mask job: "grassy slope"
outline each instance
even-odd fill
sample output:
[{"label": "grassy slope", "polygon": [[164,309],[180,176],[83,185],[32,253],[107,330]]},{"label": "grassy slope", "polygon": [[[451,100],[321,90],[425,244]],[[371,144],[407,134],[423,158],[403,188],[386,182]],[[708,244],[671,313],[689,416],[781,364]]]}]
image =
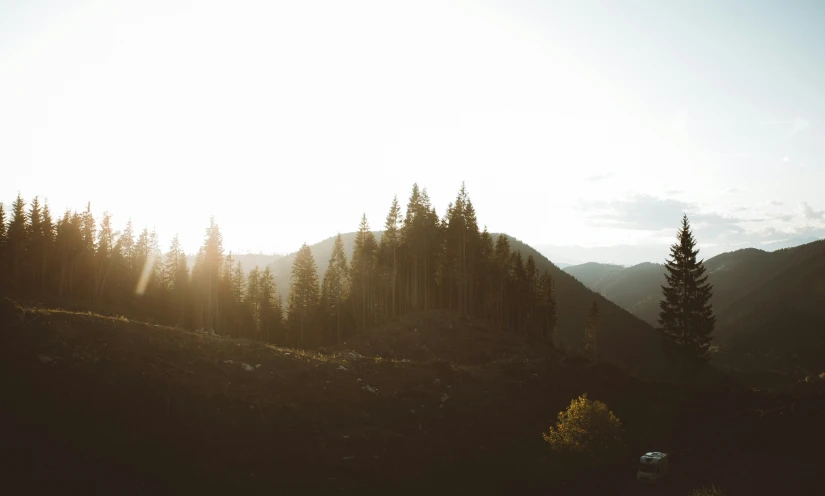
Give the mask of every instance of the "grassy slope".
[{"label": "grassy slope", "polygon": [[801,494],[825,481],[817,469],[823,456],[803,435],[823,421],[823,395],[790,398],[743,391],[696,391],[637,381],[606,365],[564,364],[553,350],[494,332],[478,321],[459,322],[454,316],[437,312],[413,316],[339,347],[308,353],[84,314],[29,311],[21,323],[0,325],[0,372],[3,487],[13,493],[51,490],[129,494],[278,491],[296,493],[344,490],[375,493],[534,492],[558,491],[557,481],[565,476],[554,469],[540,435],[572,398],[584,392],[607,403],[625,424],[629,463],[619,479],[569,480],[564,494],[636,493],[631,460],[642,450],[666,450],[673,454],[673,481],[658,494],[684,494],[691,488],[714,481],[741,495],[773,490],[785,494]]}]

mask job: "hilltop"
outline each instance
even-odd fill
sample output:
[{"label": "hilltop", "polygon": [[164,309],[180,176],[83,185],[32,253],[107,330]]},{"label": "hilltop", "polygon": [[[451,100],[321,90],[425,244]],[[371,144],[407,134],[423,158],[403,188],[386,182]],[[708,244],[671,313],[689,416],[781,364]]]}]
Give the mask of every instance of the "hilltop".
[{"label": "hilltop", "polygon": [[29,309],[0,326],[0,386],[5,393],[0,408],[3,442],[4,488],[32,492],[51,490],[134,494],[286,491],[291,494],[336,491],[367,493],[473,492],[477,493],[558,491],[565,477],[546,462],[547,449],[540,436],[570,400],[584,392],[607,403],[623,423],[629,448],[626,469],[612,477],[566,480],[565,494],[587,494],[611,489],[616,494],[636,494],[633,458],[640,450],[659,449],[673,453],[673,480],[660,494],[681,494],[704,483],[717,483],[740,495],[768,490],[799,494],[823,482],[818,468],[824,460],[815,444],[797,441],[821,423],[824,404],[821,392],[800,393],[792,397],[721,387],[711,391],[637,380],[606,364],[593,365],[513,335],[503,336],[481,322],[440,311],[411,315],[337,346],[309,352],[95,315]]}]

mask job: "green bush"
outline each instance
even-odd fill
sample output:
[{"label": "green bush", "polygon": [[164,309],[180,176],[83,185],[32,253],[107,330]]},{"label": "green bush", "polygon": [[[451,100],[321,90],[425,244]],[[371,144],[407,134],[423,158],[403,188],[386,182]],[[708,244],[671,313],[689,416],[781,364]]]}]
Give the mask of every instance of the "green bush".
[{"label": "green bush", "polygon": [[725,492],[720,488],[714,485],[697,489],[691,491],[688,496],[724,496]]},{"label": "green bush", "polygon": [[558,421],[555,427],[550,427],[549,432],[543,434],[544,440],[549,443],[554,452],[569,459],[577,459],[584,463],[594,466],[603,466],[621,462],[625,451],[625,446],[622,439],[623,431],[621,422],[608,408],[603,402],[588,399],[585,393],[578,398],[572,400],[570,406],[558,415]]}]

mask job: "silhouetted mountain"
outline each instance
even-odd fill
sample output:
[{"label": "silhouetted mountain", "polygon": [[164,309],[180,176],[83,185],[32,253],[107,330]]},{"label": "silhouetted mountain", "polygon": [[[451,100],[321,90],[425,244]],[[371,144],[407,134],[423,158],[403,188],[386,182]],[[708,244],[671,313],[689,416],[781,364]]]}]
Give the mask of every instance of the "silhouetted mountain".
[{"label": "silhouetted mountain", "polygon": [[[508,235],[512,251],[521,251],[523,257],[533,256],[540,274],[547,269],[555,280],[559,308],[558,317],[558,337],[562,346],[574,349],[581,347],[585,322],[589,308],[595,298],[598,303],[603,326],[599,332],[599,352],[605,359],[615,362],[627,370],[647,376],[657,375],[666,365],[659,338],[652,327],[602,296],[593,292],[575,278],[561,269],[532,247]],[[280,294],[285,301],[289,286],[291,269],[296,253],[291,253],[270,264]],[[323,275],[331,256],[334,236],[309,246],[319,270],[319,274]],[[346,255],[351,255],[356,233],[342,234]],[[380,241],[382,232],[378,231],[374,235]],[[497,233],[491,233],[495,240]]]},{"label": "silhouetted mountain", "polygon": [[[719,255],[705,261],[709,279],[714,288],[713,304],[717,319],[715,338],[720,348],[719,361],[742,361],[735,355],[745,354],[749,356],[748,362],[813,369],[825,366],[825,262],[825,240],[770,252],[749,248]],[[583,283],[652,325],[657,325],[661,287],[664,282],[664,267],[658,264],[641,264],[625,268],[619,266],[590,263],[566,268],[566,272],[576,277]],[[752,357],[762,357],[755,362]]]}]

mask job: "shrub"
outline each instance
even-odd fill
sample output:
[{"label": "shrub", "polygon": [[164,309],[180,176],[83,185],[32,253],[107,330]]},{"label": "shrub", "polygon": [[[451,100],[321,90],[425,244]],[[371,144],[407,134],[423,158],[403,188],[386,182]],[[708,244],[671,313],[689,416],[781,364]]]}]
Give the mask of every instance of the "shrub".
[{"label": "shrub", "polygon": [[688,496],[724,496],[725,492],[720,488],[714,485],[697,489],[691,491]]},{"label": "shrub", "polygon": [[558,421],[555,427],[550,427],[549,432],[543,434],[544,440],[549,443],[553,451],[568,458],[580,459],[584,463],[594,466],[603,466],[621,462],[625,449],[622,438],[623,432],[621,421],[613,414],[603,402],[588,399],[585,393],[578,398],[572,400],[570,406],[558,415]]}]

